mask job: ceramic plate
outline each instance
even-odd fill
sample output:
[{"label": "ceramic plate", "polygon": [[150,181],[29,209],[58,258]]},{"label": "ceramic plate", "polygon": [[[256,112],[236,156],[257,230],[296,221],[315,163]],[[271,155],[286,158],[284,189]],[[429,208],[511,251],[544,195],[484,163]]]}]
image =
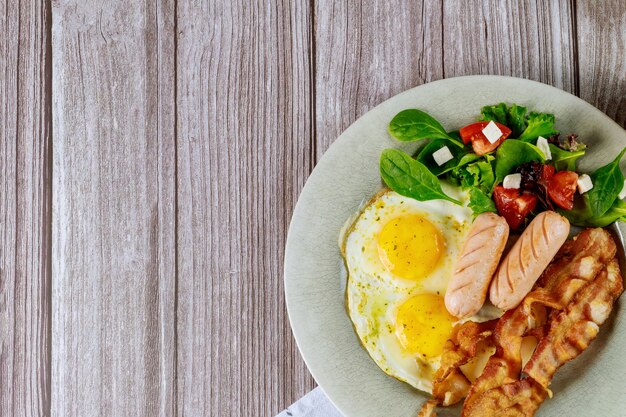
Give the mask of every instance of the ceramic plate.
[{"label": "ceramic plate", "polygon": [[[477,120],[481,106],[500,102],[517,103],[530,109],[556,114],[557,128],[563,133],[576,133],[589,147],[588,153],[581,159],[579,170],[589,171],[610,161],[626,144],[626,132],[603,113],[581,99],[553,87],[529,80],[492,76],[470,76],[442,80],[411,89],[384,102],[360,118],[339,137],[323,156],[305,185],[294,212],[288,235],[285,258],[285,287],[288,311],[295,339],[312,375],[338,409],[347,417],[414,417],[428,396],[384,374],[370,358],[359,342],[345,308],[346,274],[338,247],[338,236],[345,221],[382,187],[378,169],[378,161],[382,149],[392,147],[411,152],[418,147],[418,143],[403,144],[391,138],[387,132],[387,124],[397,112],[407,108],[419,108],[425,110],[451,131]],[[551,386],[555,397],[546,400],[536,415],[543,416],[565,415],[570,416],[626,416],[626,385],[623,378],[626,373],[626,314],[623,301],[616,306],[610,320],[603,326],[599,337],[583,355],[565,366],[558,372]],[[458,408],[440,411],[440,416],[458,416]]]}]

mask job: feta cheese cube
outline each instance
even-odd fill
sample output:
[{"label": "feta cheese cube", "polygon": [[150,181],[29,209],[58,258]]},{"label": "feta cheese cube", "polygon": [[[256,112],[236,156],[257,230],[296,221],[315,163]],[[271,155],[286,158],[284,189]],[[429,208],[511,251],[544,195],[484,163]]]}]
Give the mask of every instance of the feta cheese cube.
[{"label": "feta cheese cube", "polygon": [[521,175],[520,173],[516,173],[514,174],[510,174],[505,177],[503,181],[503,187],[507,189],[519,189],[521,185]]},{"label": "feta cheese cube", "polygon": [[482,131],[483,134],[487,139],[492,144],[502,137],[503,133],[493,121],[490,121],[487,125]]},{"label": "feta cheese cube", "polygon": [[593,184],[591,179],[588,174],[583,174],[578,177],[577,184],[579,193],[582,194],[592,189],[593,188]]},{"label": "feta cheese cube", "polygon": [[547,139],[543,137],[540,136],[537,140],[536,144],[537,146],[541,151],[543,153],[546,160],[550,160],[552,159],[551,154],[550,148],[549,148]]},{"label": "feta cheese cube", "polygon": [[432,155],[436,163],[440,166],[453,159],[453,156],[451,152],[447,146],[443,146],[443,147],[434,152]]},{"label": "feta cheese cube", "polygon": [[619,199],[624,199],[626,196],[626,181],[625,179],[623,187],[618,196]]}]

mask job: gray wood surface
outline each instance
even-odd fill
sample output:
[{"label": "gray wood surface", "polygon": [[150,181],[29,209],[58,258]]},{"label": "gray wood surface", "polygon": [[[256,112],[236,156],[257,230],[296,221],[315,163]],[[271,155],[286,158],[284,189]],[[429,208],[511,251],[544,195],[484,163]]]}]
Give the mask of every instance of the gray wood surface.
[{"label": "gray wood surface", "polygon": [[178,0],[177,109],[178,258],[177,361],[178,388],[177,409],[179,416],[271,416],[310,389],[313,382],[297,352],[289,327],[283,295],[282,268],[284,244],[291,213],[299,192],[312,168],[313,125],[311,44],[312,28],[308,3],[279,2],[275,4],[239,2],[196,2]]},{"label": "gray wood surface", "polygon": [[175,142],[175,50],[173,1],[139,3],[122,0],[103,3],[70,0],[52,3],[54,177],[52,263],[53,285],[52,346],[52,415],[64,416],[174,416],[176,380],[175,357],[176,353],[175,314],[176,299]]},{"label": "gray wood surface", "polygon": [[574,6],[572,1],[562,0],[548,1],[481,1],[477,0],[467,1],[444,0],[443,30],[444,72],[446,77],[474,74],[492,74],[512,76],[531,79],[553,85],[571,93],[577,93],[578,73],[574,47],[575,43]]},{"label": "gray wood surface", "polygon": [[576,47],[579,58],[580,80],[580,97],[589,102],[607,114],[622,126],[626,128],[626,1],[594,2],[580,1],[578,5],[576,16],[578,36]]},{"label": "gray wood surface", "polygon": [[282,290],[282,259],[289,220],[299,192],[317,160],[347,126],[378,103],[410,87],[441,78],[470,74],[504,74],[542,81],[579,95],[626,126],[626,3],[620,0],[600,2],[567,0],[541,1],[348,1],[274,2],[159,0],[154,2],[61,0],[0,2],[0,416],[273,416],[315,386],[291,337]]},{"label": "gray wood surface", "polygon": [[50,73],[49,34],[46,30],[50,23],[49,10],[42,4],[1,0],[0,6],[0,416],[33,416],[48,415],[50,408],[50,356],[51,340],[50,255],[51,176],[50,141]]},{"label": "gray wood surface", "polygon": [[361,2],[336,2],[331,0],[315,1],[315,47],[316,161],[320,158],[336,137],[360,116],[381,102],[409,88],[444,77],[443,54],[442,3],[437,1],[416,2],[412,1],[390,2],[382,0],[368,0]]}]

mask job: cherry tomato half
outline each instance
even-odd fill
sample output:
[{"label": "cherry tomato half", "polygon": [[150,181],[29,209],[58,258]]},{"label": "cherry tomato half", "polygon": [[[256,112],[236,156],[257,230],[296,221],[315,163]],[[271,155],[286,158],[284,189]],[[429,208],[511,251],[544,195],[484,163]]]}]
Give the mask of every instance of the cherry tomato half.
[{"label": "cherry tomato half", "polygon": [[572,210],[574,203],[574,196],[577,186],[578,174],[572,171],[558,171],[549,180],[547,186],[548,197],[557,205],[562,208],[568,210]]},{"label": "cherry tomato half", "polygon": [[499,123],[494,122],[503,134],[498,140],[493,143],[489,142],[482,131],[489,123],[489,121],[484,121],[471,124],[464,127],[459,131],[460,136],[465,144],[471,142],[474,152],[478,155],[483,155],[492,151],[498,147],[511,133],[511,130],[507,127]]},{"label": "cherry tomato half", "polygon": [[496,186],[493,193],[493,198],[497,207],[499,214],[503,216],[511,228],[515,230],[520,228],[528,214],[536,207],[538,200],[536,195],[529,193],[520,193],[520,189],[507,189],[501,186]]}]

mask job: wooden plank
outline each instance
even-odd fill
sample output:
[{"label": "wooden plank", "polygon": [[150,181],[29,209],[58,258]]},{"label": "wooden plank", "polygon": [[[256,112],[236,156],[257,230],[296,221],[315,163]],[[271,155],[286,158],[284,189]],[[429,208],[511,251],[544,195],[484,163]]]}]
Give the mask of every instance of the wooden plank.
[{"label": "wooden plank", "polygon": [[316,128],[316,159],[320,158],[336,137],[360,116],[384,100],[409,88],[444,77],[443,66],[442,2],[438,1],[413,1],[391,2],[380,0],[369,0],[361,2],[338,2],[327,0],[315,1],[315,52],[316,88],[315,92]]},{"label": "wooden plank", "polygon": [[53,290],[52,411],[57,416],[173,416],[175,405],[175,217],[174,1],[170,0],[152,2],[63,0],[53,2],[54,181],[53,216]]},{"label": "wooden plank", "polygon": [[19,2],[1,0],[0,5],[0,123],[0,416],[42,416],[50,414],[50,251],[51,169],[50,160],[51,144],[49,116],[50,104],[50,55],[48,50],[50,17],[47,8],[39,2],[31,1]]},{"label": "wooden plank", "polygon": [[292,210],[300,190],[312,167],[311,152],[313,122],[311,57],[312,27],[308,2],[247,2],[178,0],[177,100],[178,104],[178,322],[178,415],[251,416],[272,416],[311,389],[313,382],[297,352],[289,326],[284,302],[282,264],[285,238]]},{"label": "wooden plank", "polygon": [[476,0],[459,2],[452,0],[444,0],[443,26],[444,40],[443,46],[445,73],[446,77],[475,74],[485,74],[506,75],[531,79],[553,85],[566,91],[574,93],[578,92],[578,73],[575,53],[574,8],[571,0],[561,0],[550,2],[535,0],[516,1],[510,0],[505,1],[495,0],[484,1]]},{"label": "wooden plank", "polygon": [[577,1],[577,11],[578,52],[580,63],[580,96],[607,114],[623,127],[626,127],[626,3],[622,0],[612,0],[599,2]]}]

